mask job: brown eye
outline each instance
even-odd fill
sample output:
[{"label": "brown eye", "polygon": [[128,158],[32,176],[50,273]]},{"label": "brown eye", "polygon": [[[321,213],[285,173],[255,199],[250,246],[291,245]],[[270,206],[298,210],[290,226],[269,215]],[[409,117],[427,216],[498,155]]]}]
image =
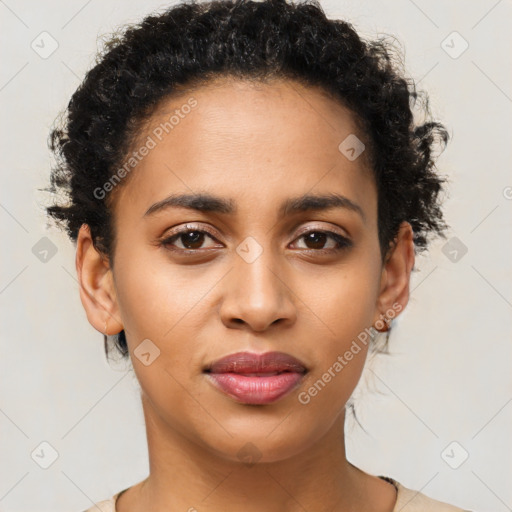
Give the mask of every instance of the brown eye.
[{"label": "brown eye", "polygon": [[308,248],[317,249],[323,249],[325,244],[329,237],[326,233],[322,232],[311,232],[306,235],[304,235],[304,239],[306,244]]},{"label": "brown eye", "polygon": [[205,233],[198,231],[191,231],[178,235],[179,240],[181,241],[183,246],[188,249],[199,249],[204,242]]},{"label": "brown eye", "polygon": [[[334,232],[317,230],[312,230],[301,235],[297,240],[304,240],[306,247],[298,247],[310,250],[328,252],[335,251],[350,247],[353,243],[347,238]],[[331,239],[330,247],[325,247],[329,242]]]},{"label": "brown eye", "polygon": [[212,245],[204,247],[204,245],[208,239],[215,240],[215,238],[205,230],[193,228],[188,228],[177,232],[171,236],[161,241],[161,245],[170,250],[184,253],[198,251],[202,249],[214,247]]}]

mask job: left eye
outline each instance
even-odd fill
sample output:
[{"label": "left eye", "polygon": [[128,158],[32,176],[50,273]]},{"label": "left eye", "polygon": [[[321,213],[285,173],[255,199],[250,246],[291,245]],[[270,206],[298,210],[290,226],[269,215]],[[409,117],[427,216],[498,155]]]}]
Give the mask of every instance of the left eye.
[{"label": "left eye", "polygon": [[[313,247],[304,247],[307,249],[314,250],[327,251],[325,252],[340,250],[351,246],[352,244],[349,239],[337,233],[329,231],[313,230],[302,234],[297,240],[304,239],[305,243],[308,244],[313,245]],[[328,239],[331,239],[334,243],[334,248],[333,246],[326,248],[323,247]]]}]

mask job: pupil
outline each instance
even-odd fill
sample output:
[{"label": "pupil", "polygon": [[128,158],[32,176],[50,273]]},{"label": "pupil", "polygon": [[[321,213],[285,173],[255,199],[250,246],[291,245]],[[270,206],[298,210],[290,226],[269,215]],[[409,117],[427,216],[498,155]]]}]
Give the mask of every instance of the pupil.
[{"label": "pupil", "polygon": [[192,231],[182,235],[182,242],[185,247],[193,249],[200,248],[200,245],[201,247],[203,240],[202,242],[203,233],[198,232],[194,232]]},{"label": "pupil", "polygon": [[[325,238],[328,236],[324,233],[317,232],[313,232],[306,235],[306,244],[309,246],[308,244],[312,242],[314,246],[313,248],[317,249],[318,248],[322,248],[325,244]],[[319,247],[315,246],[319,244]]]}]

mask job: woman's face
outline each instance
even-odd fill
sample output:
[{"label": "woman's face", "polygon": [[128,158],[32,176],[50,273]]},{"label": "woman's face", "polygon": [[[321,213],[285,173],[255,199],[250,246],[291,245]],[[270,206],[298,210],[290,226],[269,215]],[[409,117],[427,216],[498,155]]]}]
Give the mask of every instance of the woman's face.
[{"label": "woman's face", "polygon": [[[404,307],[408,293],[399,294],[409,277],[407,265],[382,266],[378,239],[376,186],[361,143],[367,143],[349,111],[316,89],[285,81],[256,85],[226,79],[164,103],[146,126],[133,150],[143,155],[125,184],[117,190],[114,213],[117,236],[113,271],[104,274],[112,284],[112,293],[100,296],[104,309],[87,306],[90,321],[101,331],[108,317],[109,334],[125,329],[133,366],[141,385],[143,400],[153,428],[182,437],[228,459],[237,460],[253,449],[262,462],[288,458],[320,440],[342,415],[344,407],[360,377],[368,349],[363,335],[397,299]],[[221,390],[205,368],[216,360],[238,352],[266,353],[274,350],[297,358],[308,371],[294,379],[295,384],[279,397],[258,389],[253,394],[239,390],[240,379],[252,377],[236,376],[231,394]],[[198,201],[188,206],[163,203],[169,196],[205,194],[214,199]],[[325,198],[336,198],[338,202],[326,203]],[[408,241],[409,258],[413,242]]]}]

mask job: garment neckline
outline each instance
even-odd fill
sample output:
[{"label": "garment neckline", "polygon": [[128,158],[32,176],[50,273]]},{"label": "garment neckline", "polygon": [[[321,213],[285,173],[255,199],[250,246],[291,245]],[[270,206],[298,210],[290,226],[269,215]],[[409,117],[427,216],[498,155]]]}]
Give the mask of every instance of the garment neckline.
[{"label": "garment neckline", "polygon": [[132,487],[128,487],[119,492],[113,496],[113,512],[117,512],[116,504],[119,497],[125,492]]},{"label": "garment neckline", "polygon": [[378,475],[378,478],[380,478],[388,482],[394,486],[398,493],[399,487],[397,481],[390,477],[381,475]]},{"label": "garment neckline", "polygon": [[[397,481],[392,478],[387,476],[381,475],[377,475],[380,479],[384,480],[393,485],[396,490],[397,495],[396,500],[395,507],[398,502],[399,496],[399,487]],[[116,503],[120,496],[130,488],[131,487],[129,487],[122,490],[113,496],[113,512],[117,512]]]}]

